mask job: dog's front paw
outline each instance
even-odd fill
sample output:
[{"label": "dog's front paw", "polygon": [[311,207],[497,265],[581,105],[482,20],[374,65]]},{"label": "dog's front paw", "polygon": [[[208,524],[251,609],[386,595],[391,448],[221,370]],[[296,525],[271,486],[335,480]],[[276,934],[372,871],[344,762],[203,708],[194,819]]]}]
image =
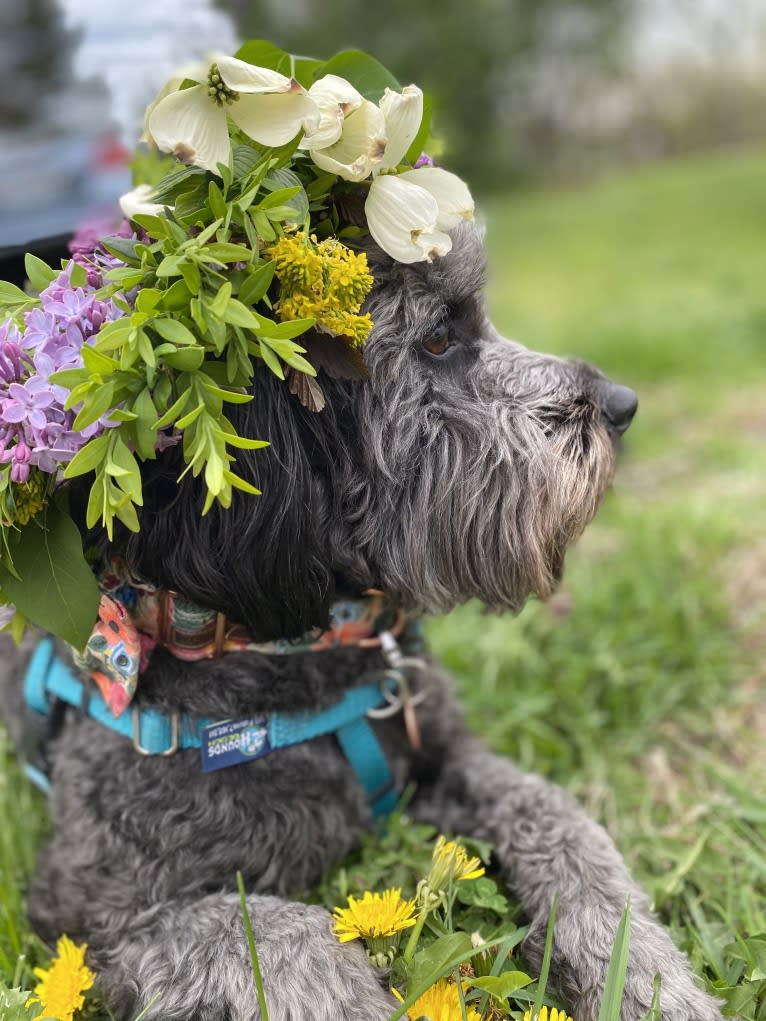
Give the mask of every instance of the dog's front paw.
[{"label": "dog's front paw", "polygon": [[[638,1021],[646,1015],[652,1003],[655,975],[661,975],[660,1003],[663,1021],[721,1021],[720,1002],[704,991],[693,975],[687,958],[674,944],[668,932],[646,913],[636,912],[632,921],[629,961],[621,1010],[621,1021]],[[575,910],[560,912],[556,920],[552,969],[552,979],[568,1000],[578,1021],[596,1021],[603,996],[604,985],[619,922],[619,913],[601,905],[587,905]],[[545,929],[535,928],[524,945],[531,959],[540,960],[545,938]]]},{"label": "dog's front paw", "polygon": [[[279,926],[279,939],[266,938],[260,941],[259,956],[263,973],[269,1021],[386,1021],[397,1005],[393,998],[381,988],[376,973],[359,941],[341,944],[333,934],[329,915],[322,908],[291,904],[289,908],[292,920]],[[253,1013],[249,1002],[250,1011],[235,1015],[243,1021],[251,1021]]]},{"label": "dog's front paw", "polygon": [[[134,919],[128,932],[115,932],[109,945],[91,943],[90,960],[97,972],[101,991],[107,996],[116,1019],[128,1021],[140,1012],[147,1021],[260,1021],[261,1016],[238,896],[222,893],[182,905],[168,903]],[[269,1021],[385,1021],[396,1006],[395,1000],[380,987],[376,974],[359,942],[342,945],[333,934],[331,917],[324,909],[268,897],[250,896],[248,904],[263,981]]]}]

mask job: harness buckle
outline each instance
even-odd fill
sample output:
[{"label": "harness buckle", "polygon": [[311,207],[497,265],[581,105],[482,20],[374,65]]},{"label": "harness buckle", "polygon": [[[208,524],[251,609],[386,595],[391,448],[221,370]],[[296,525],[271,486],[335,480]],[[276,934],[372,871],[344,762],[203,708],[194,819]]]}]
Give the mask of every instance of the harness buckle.
[{"label": "harness buckle", "polygon": [[132,713],[133,733],[132,740],[134,748],[139,754],[147,756],[157,755],[165,757],[172,755],[178,750],[179,744],[179,715],[177,711],[173,711],[170,715],[171,733],[171,739],[169,747],[161,751],[153,751],[144,747],[141,742],[141,732],[140,711],[138,706],[134,705],[132,708]]}]

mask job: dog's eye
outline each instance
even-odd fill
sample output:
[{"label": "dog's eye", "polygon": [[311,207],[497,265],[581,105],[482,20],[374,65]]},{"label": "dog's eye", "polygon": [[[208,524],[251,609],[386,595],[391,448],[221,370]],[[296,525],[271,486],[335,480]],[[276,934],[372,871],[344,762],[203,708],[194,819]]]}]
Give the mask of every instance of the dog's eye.
[{"label": "dog's eye", "polygon": [[439,327],[423,339],[422,343],[424,348],[432,355],[443,355],[447,350],[450,344],[450,331],[446,324]]}]

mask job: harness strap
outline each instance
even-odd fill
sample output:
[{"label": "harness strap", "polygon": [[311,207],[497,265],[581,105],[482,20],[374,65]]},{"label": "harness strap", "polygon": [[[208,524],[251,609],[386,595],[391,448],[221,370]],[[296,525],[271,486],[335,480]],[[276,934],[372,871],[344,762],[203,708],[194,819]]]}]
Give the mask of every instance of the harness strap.
[{"label": "harness strap", "polygon": [[[28,666],[24,682],[25,703],[36,713],[47,717],[54,699],[79,708],[97,722],[130,739],[140,754],[167,756],[179,749],[202,748],[203,730],[220,722],[184,713],[167,713],[158,709],[133,707],[133,713],[115,717],[96,687],[82,682],[65,663],[56,657],[52,639],[45,639],[38,644]],[[384,684],[377,683],[351,689],[336,704],[318,712],[304,711],[291,714],[271,713],[266,716],[268,731],[268,752],[333,733],[364,789],[374,816],[390,814],[398,800],[393,776],[384,753],[366,716],[367,711],[385,705]],[[25,773],[36,785],[47,791],[49,786],[44,770],[35,764],[27,763]]]}]

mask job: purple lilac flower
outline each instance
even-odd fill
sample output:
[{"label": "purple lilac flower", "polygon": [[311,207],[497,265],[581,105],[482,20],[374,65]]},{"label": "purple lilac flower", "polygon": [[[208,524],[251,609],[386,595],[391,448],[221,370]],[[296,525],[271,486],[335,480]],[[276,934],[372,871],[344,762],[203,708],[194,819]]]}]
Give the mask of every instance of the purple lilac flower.
[{"label": "purple lilac flower", "polygon": [[433,167],[434,163],[433,159],[425,153],[421,153],[414,165],[414,169],[418,169],[424,167]]},{"label": "purple lilac flower", "polygon": [[108,253],[101,243],[103,237],[116,237],[131,238],[135,236],[133,230],[128,221],[124,218],[116,228],[112,219],[102,218],[82,225],[69,243],[69,250],[72,254],[72,261],[84,267],[87,273],[87,282],[89,287],[98,288],[106,282],[104,276],[106,271],[121,263]]},{"label": "purple lilac flower", "polygon": [[[73,456],[89,439],[115,424],[104,417],[82,430],[73,430],[76,410],[63,410],[70,391],[50,381],[51,375],[63,369],[83,366],[81,351],[84,344],[93,343],[104,324],[125,314],[114,301],[97,298],[96,293],[108,268],[125,265],[98,245],[88,253],[86,240],[81,238],[73,258],[40,295],[42,305],[24,313],[23,325],[10,319],[0,323],[0,464],[11,464],[11,480],[17,483],[27,481],[31,465],[52,474]],[[88,260],[89,279],[84,287],[73,287],[70,279],[74,258]]]}]

